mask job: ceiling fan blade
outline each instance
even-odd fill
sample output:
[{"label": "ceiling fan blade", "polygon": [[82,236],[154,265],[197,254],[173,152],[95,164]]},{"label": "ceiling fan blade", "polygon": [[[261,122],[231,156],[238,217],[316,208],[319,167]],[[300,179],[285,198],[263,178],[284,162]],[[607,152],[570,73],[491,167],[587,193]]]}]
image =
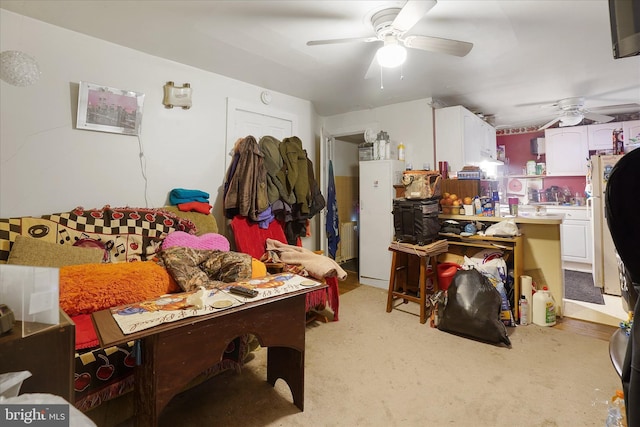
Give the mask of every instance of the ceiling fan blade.
[{"label": "ceiling fan blade", "polygon": [[422,1],[415,1],[409,0],[400,11],[394,20],[391,26],[399,32],[403,33],[411,29],[429,10],[435,6],[437,2],[436,0]]},{"label": "ceiling fan blade", "polygon": [[598,114],[590,112],[584,112],[584,117],[590,120],[591,120],[602,123],[607,123],[614,120],[615,118],[610,116]]},{"label": "ceiling fan blade", "polygon": [[626,110],[631,110],[630,112],[636,111],[640,109],[640,104],[636,103],[630,103],[624,104],[613,105],[598,107],[588,108],[592,112],[604,112],[609,111],[618,113],[622,112],[626,112]]},{"label": "ceiling fan blade", "polygon": [[473,43],[441,38],[426,36],[409,36],[401,40],[406,47],[441,53],[462,57],[463,57],[469,53],[473,47]]},{"label": "ceiling fan blade", "polygon": [[561,117],[557,117],[545,124],[539,128],[538,127],[538,131],[544,130],[551,126],[557,122],[561,120]]},{"label": "ceiling fan blade", "polygon": [[319,45],[336,44],[344,43],[359,42],[368,42],[379,41],[378,37],[355,37],[353,38],[330,39],[324,40],[313,40],[306,43],[309,46]]}]

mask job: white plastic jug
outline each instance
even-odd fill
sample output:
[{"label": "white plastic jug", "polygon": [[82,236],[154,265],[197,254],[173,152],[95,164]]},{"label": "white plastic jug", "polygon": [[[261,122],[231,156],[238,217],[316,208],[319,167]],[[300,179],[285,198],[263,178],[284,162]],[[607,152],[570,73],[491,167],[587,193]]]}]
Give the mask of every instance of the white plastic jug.
[{"label": "white plastic jug", "polygon": [[533,323],[540,326],[552,326],[556,324],[556,315],[555,302],[550,292],[546,286],[542,290],[538,290],[533,296]]}]

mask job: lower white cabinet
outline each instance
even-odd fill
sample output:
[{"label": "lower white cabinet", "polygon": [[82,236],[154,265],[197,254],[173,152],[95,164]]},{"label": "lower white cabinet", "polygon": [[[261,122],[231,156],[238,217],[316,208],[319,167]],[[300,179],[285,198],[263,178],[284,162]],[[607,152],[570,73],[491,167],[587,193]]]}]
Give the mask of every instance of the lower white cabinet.
[{"label": "lower white cabinet", "polygon": [[565,215],[561,227],[561,245],[563,266],[568,269],[584,271],[591,271],[591,266],[593,258],[592,249],[592,233],[590,221],[588,215],[588,211],[586,207],[547,207],[548,213]]}]

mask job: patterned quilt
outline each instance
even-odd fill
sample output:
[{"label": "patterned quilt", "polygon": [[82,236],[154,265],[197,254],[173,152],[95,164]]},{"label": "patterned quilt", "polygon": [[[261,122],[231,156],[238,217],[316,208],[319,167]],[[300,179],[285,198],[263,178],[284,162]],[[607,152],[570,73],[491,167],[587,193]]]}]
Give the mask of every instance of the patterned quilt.
[{"label": "patterned quilt", "polygon": [[69,212],[33,217],[10,218],[0,219],[0,263],[6,263],[11,247],[17,235],[30,236],[44,241],[66,245],[79,245],[90,243],[105,248],[105,262],[143,261],[153,259],[160,247],[163,238],[172,231],[182,231],[192,234],[196,232],[195,226],[191,221],[183,219],[170,212],[158,209],[138,208],[113,208],[106,206],[101,209],[84,210],[81,206]]}]

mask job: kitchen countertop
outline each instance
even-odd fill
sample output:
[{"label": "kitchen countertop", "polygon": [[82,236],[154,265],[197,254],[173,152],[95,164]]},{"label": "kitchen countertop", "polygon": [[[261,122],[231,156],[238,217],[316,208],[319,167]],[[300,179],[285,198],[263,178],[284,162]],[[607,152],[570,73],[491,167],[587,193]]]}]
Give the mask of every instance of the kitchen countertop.
[{"label": "kitchen countertop", "polygon": [[448,219],[460,221],[472,221],[495,222],[499,222],[506,219],[514,219],[517,224],[535,224],[546,225],[561,224],[563,220],[564,215],[558,214],[548,214],[541,216],[536,215],[532,212],[531,214],[523,213],[515,217],[510,216],[498,217],[475,216],[440,214],[439,219]]},{"label": "kitchen countertop", "polygon": [[[581,210],[586,210],[588,206],[584,205],[541,205],[544,206],[548,211],[549,209],[554,210],[562,209]],[[530,208],[533,209],[538,205],[527,205],[532,207]]]}]

